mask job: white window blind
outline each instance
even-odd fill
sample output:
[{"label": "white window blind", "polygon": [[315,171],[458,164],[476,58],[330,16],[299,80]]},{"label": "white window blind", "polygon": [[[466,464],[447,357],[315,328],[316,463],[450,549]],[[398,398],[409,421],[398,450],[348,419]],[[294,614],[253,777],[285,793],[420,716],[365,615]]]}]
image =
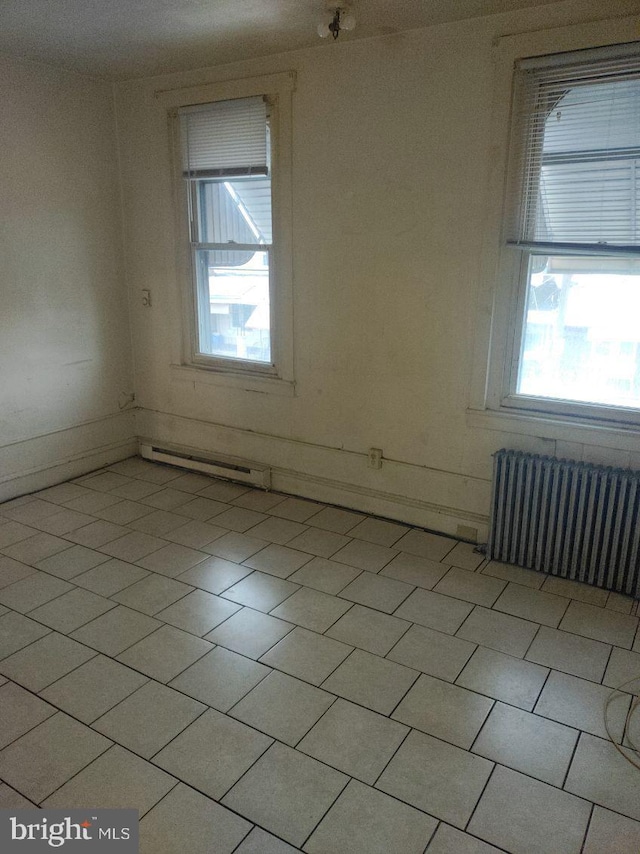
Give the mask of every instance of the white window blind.
[{"label": "white window blind", "polygon": [[509,194],[511,216],[507,236],[509,244],[555,253],[640,254],[640,45],[626,45],[616,49],[596,50],[558,57],[522,60],[517,66],[517,85],[515,103],[515,162]]},{"label": "white window blind", "polygon": [[187,177],[197,178],[268,174],[267,106],[263,97],[252,97],[184,108],[179,111],[182,132],[183,170]]}]

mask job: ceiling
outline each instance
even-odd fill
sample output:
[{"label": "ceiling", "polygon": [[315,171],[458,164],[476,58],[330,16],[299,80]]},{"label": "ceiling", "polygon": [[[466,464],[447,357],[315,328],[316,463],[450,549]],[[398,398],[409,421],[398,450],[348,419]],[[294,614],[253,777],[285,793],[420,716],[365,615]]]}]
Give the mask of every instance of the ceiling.
[{"label": "ceiling", "polygon": [[[112,79],[123,79],[222,64],[321,44],[315,29],[327,6],[324,0],[0,0],[0,52]],[[550,0],[376,0],[356,0],[352,6],[357,22],[356,30],[340,35],[341,40],[363,38],[418,28],[439,23],[548,4]]]}]

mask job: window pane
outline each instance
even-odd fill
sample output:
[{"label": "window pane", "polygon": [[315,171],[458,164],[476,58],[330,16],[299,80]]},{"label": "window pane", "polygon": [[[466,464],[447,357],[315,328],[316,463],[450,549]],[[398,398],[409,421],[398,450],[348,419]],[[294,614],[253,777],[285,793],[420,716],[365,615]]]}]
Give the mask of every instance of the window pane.
[{"label": "window pane", "polygon": [[640,408],[640,263],[633,260],[565,257],[546,257],[533,255],[530,260],[526,311],[517,388],[519,394],[547,398],[634,408]]},{"label": "window pane", "polygon": [[271,363],[270,338],[269,267],[268,252],[248,253],[248,259],[238,265],[238,252],[195,250],[199,317],[199,352],[203,354]]},{"label": "window pane", "polygon": [[271,215],[271,183],[269,178],[263,177],[243,180],[197,181],[199,230],[200,242],[214,243],[271,244],[272,238]]}]

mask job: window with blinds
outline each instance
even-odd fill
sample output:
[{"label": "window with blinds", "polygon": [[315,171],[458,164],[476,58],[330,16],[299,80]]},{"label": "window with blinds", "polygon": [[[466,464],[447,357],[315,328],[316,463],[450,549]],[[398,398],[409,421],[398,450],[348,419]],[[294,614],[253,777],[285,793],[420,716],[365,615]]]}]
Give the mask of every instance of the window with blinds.
[{"label": "window with blinds", "polygon": [[510,386],[512,396],[636,410],[640,410],[640,164],[640,43],[518,61],[516,69],[510,178],[507,197],[506,243],[521,252],[524,315],[521,319]]},{"label": "window with blinds", "polygon": [[270,164],[270,109],[264,97],[248,97],[179,109],[182,175],[186,185],[189,204],[191,256],[196,298],[197,355],[267,366],[271,365],[271,253],[273,246],[272,223],[272,184]]}]

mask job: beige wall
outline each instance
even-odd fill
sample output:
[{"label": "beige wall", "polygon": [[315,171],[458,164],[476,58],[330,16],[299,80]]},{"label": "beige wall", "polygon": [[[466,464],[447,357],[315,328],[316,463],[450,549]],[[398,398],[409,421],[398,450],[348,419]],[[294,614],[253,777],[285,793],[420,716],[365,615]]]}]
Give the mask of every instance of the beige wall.
[{"label": "beige wall", "polygon": [[99,465],[131,444],[132,414],[121,415],[118,395],[132,392],[131,351],[122,263],[121,216],[112,86],[41,66],[2,59],[0,65],[0,274],[2,301],[0,311],[0,499]]},{"label": "beige wall", "polygon": [[[473,360],[483,356],[483,341],[477,348],[478,313],[486,287],[480,271],[483,241],[490,240],[485,220],[487,180],[491,166],[492,60],[496,37],[600,17],[598,3],[576,2],[368,40],[342,43],[236,65],[121,84],[117,88],[125,209],[126,252],[132,304],[140,436],[252,459],[273,465],[276,487],[454,533],[463,525],[483,533],[487,515],[492,451],[506,446],[640,466],[640,441],[634,437],[520,423],[481,424],[469,412]],[[186,376],[170,367],[180,361],[180,289],[187,285],[177,280],[166,113],[154,91],[286,70],[295,70],[293,158],[295,397],[225,387],[201,372]],[[366,468],[366,451],[371,445],[383,449],[385,461],[380,472]],[[141,288],[152,289],[153,307],[142,308]],[[606,14],[631,10],[629,3],[608,7]]]}]

